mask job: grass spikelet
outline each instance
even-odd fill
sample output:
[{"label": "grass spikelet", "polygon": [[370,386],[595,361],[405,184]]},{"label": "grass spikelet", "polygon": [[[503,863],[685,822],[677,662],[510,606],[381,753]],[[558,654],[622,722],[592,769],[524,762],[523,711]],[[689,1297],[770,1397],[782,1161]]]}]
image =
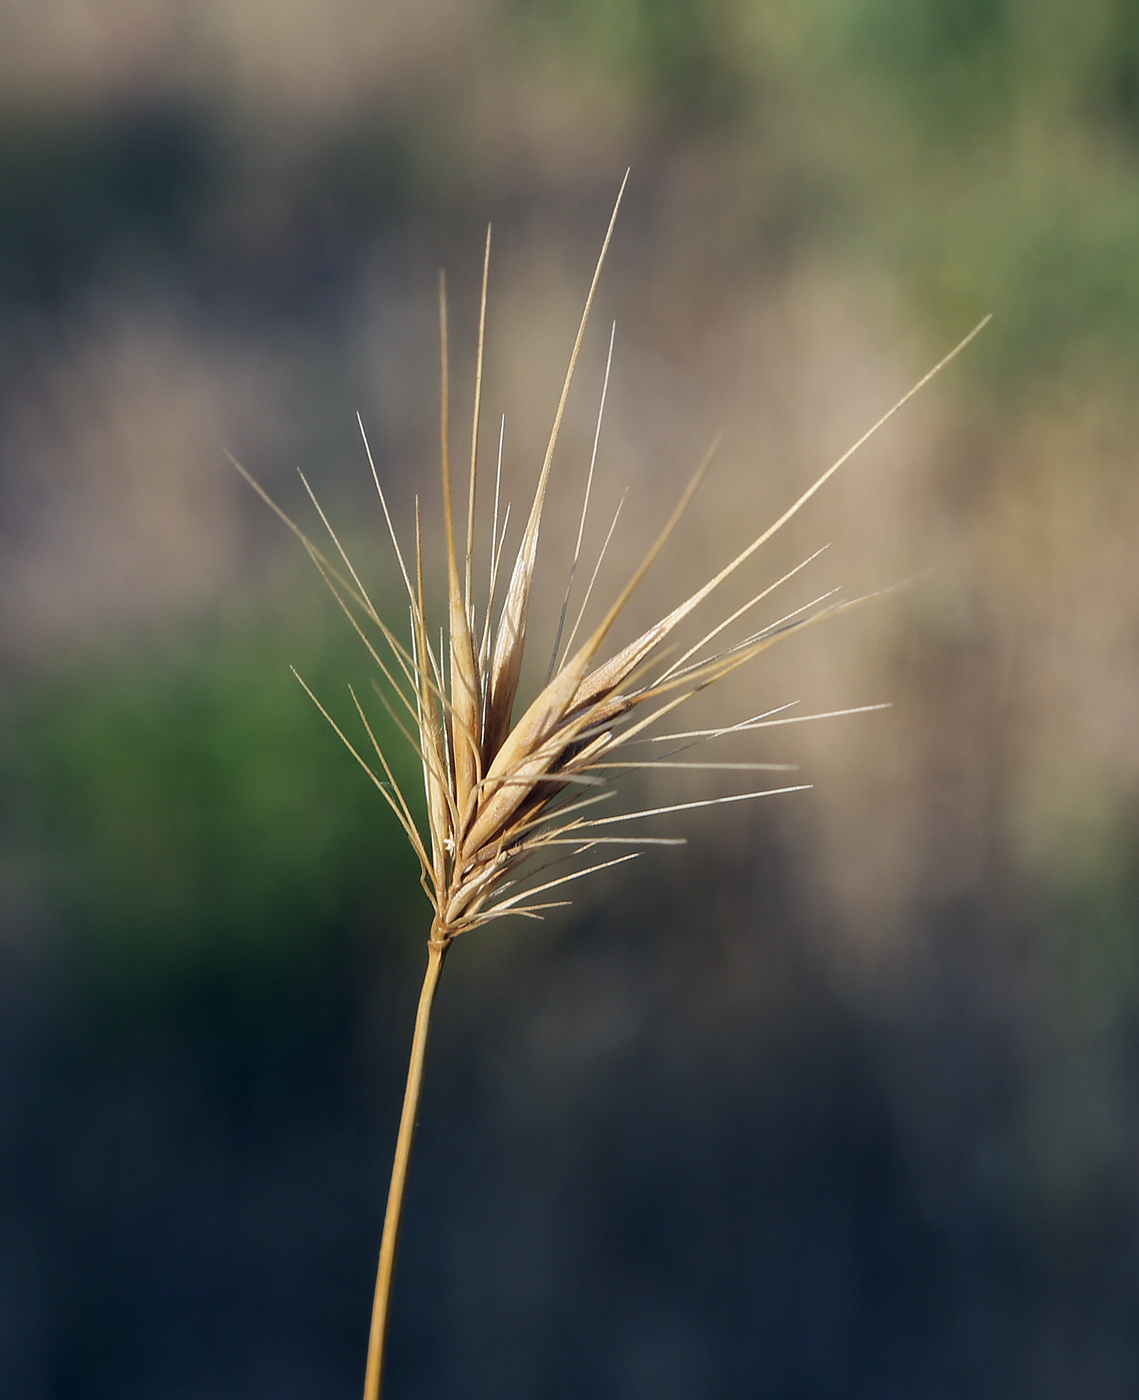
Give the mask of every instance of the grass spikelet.
[{"label": "grass spikelet", "polygon": [[[565,406],[624,189],[623,181],[602,244],[569,361],[532,501],[497,620],[492,618],[510,511],[500,524],[501,428],[491,530],[489,588],[480,622],[473,592],[478,456],[490,249],[489,229],[483,263],[464,550],[459,554],[452,502],[446,289],[441,273],[439,288],[442,489],[448,626],[436,653],[425,608],[424,563],[417,499],[412,567],[401,548],[365,436],[365,448],[407,595],[409,637],[403,642],[379,614],[310,490],[335,557],[327,554],[279,509],[236,461],[234,465],[300,540],[377,664],[376,693],[420,759],[426,796],[426,830],[420,831],[358,697],[351,695],[375,760],[365,758],[314,696],[308,692],[384,797],[415,851],[432,911],[427,967],[419,1004],[381,1245],[363,1400],[379,1397],[393,1266],[432,1003],[447,950],[457,938],[508,914],[535,918],[564,902],[538,898],[590,874],[636,858],[644,847],[679,843],[676,837],[608,834],[610,828],[656,816],[802,790],[802,785],[771,787],[623,813],[597,813],[621,771],[650,767],[785,773],[785,764],[672,762],[676,754],[727,734],[881,708],[871,705],[810,717],[771,711],[721,728],[646,732],[692,697],[783,640],[867,600],[835,601],[831,593],[708,655],[708,645],[818,556],[813,555],[713,625],[677,658],[669,641],[676,629],[791,519],[848,459],[981,330],[984,320],[836,460],[769,526],[702,586],[634,640],[602,660],[605,643],[627,603],[678,525],[717,453],[713,442],[654,543],[583,642],[574,647],[601,562],[599,557],[564,650],[559,650],[581,547],[604,406],[603,391],[572,567],[545,682],[517,720],[514,715],[528,633],[529,605],[545,501]],[[548,880],[539,879],[552,860],[584,862]],[[670,743],[666,751],[631,760],[623,749]],[[635,848],[609,857],[610,845]]]}]

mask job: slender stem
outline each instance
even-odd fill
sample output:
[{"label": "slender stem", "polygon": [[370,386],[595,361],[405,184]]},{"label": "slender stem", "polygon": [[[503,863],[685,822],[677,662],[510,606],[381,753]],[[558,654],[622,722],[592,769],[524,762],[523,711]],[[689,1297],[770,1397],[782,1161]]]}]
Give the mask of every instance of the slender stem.
[{"label": "slender stem", "polygon": [[420,1094],[431,1010],[446,951],[446,943],[433,940],[428,945],[429,955],[418,1005],[403,1104],[386,1209],[372,1313],[363,1400],[379,1400],[393,1274],[408,1167]]}]

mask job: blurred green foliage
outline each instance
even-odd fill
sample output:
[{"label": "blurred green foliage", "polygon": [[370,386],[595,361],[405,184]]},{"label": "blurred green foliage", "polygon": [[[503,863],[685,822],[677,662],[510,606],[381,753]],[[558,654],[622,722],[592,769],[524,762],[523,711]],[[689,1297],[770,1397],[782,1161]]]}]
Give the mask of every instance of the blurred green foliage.
[{"label": "blurred green foliage", "polygon": [[[794,227],[796,251],[863,262],[908,295],[938,343],[990,310],[995,324],[965,368],[1001,396],[1021,394],[1042,373],[1100,375],[1108,359],[1134,366],[1139,350],[1139,7],[1131,0],[1023,0],[814,0],[792,7],[750,0],[497,0],[485,17],[489,51],[515,76],[555,68],[564,76],[567,120],[596,79],[621,92],[650,151],[715,142],[731,197],[756,207],[756,258],[768,255],[770,230]],[[482,149],[476,102],[458,79],[426,112],[420,90],[342,113],[281,153],[264,151],[266,128],[182,92],[92,113],[80,109],[0,123],[0,290],[11,296],[66,285],[108,259],[120,266],[139,254],[232,260],[243,252],[225,244],[226,208],[243,180],[260,188],[259,206],[283,223],[272,240],[287,253],[299,237],[349,239],[419,207],[437,209],[503,156]],[[262,245],[242,275],[255,278]],[[615,154],[622,153],[628,134],[616,131]]]},{"label": "blurred green foliage", "polygon": [[[368,674],[349,638],[277,624],[263,615],[200,628],[163,645],[120,651],[13,688],[2,706],[0,780],[6,795],[3,839],[9,861],[34,888],[26,891],[70,939],[89,946],[114,975],[177,975],[199,959],[233,965],[289,960],[303,944],[360,928],[379,938],[408,919],[416,897],[414,860],[387,806],[286,668],[291,660],[363,747],[368,742],[348,703],[344,679]],[[414,805],[417,801],[415,774],[408,769],[406,747],[376,701],[371,721]]]},{"label": "blurred green foliage", "polygon": [[507,26],[522,41],[523,49],[555,49],[561,57],[599,68],[610,76],[633,84],[638,96],[651,102],[674,128],[713,125],[723,128],[746,118],[756,87],[755,49],[738,46],[741,13],[737,0],[710,0],[702,5],[691,0],[570,0],[554,5],[542,0],[507,0],[505,11]]},{"label": "blurred green foliage", "polygon": [[1078,7],[1055,0],[816,0],[793,8],[744,0],[567,0],[508,0],[507,12],[530,57],[539,51],[591,65],[632,85],[685,140],[732,141],[768,221],[772,204],[799,197],[804,186],[823,192],[812,226],[796,225],[807,241],[848,262],[852,252],[904,287],[940,341],[988,310],[995,323],[966,368],[1002,397],[1026,391],[1044,373],[1103,372],[1103,360],[1139,357],[1139,7],[1130,0],[1094,0]]}]

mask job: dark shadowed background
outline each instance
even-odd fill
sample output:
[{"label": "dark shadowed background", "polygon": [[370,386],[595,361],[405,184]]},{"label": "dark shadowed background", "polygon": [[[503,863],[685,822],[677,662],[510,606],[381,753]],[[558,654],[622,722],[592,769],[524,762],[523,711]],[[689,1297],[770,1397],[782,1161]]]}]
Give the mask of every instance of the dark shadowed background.
[{"label": "dark shadowed background", "polygon": [[[719,724],[796,701],[798,714],[890,701],[891,710],[734,736],[710,757],[797,763],[810,793],[660,818],[651,830],[690,842],[578,887],[573,909],[472,935],[452,952],[439,1004],[397,1278],[389,1395],[597,1400],[1114,1400],[1139,1394],[1139,488],[1139,4],[1134,0],[386,0],[0,0],[0,1393],[15,1400],[334,1400],[359,1394],[376,1251],[427,921],[413,863],[383,805],[288,672],[293,663],[339,717],[370,663],[300,550],[225,462],[228,448],[308,523],[303,468],[397,626],[406,609],[354,420],[360,411],[405,542],[421,497],[428,557],[439,558],[435,270],[450,275],[455,382],[469,395],[483,231],[493,221],[484,453],[505,413],[504,495],[525,511],[595,254],[625,166],[633,170],[560,445],[532,626],[551,637],[572,545],[611,320],[618,334],[586,554],[592,561],[622,492],[630,492],[600,588],[626,573],[718,428],[727,433],[718,464],[621,635],[730,557],[987,311],[991,326],[749,569],[735,600],[828,543],[769,616],[840,585],[855,594],[923,573],[922,583],[766,655],[692,715]],[[671,775],[628,796],[674,802],[744,787]]]}]

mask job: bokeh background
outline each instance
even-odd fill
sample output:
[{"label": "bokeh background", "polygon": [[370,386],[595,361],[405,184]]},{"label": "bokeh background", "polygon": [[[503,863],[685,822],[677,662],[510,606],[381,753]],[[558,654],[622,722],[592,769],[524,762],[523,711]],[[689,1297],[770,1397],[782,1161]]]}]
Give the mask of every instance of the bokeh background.
[{"label": "bokeh background", "polygon": [[[737,736],[710,757],[797,763],[810,793],[663,818],[652,829],[690,843],[578,888],[575,906],[540,924],[504,924],[455,947],[441,994],[398,1274],[389,1378],[392,1397],[1111,1399],[1139,1394],[1139,478],[1139,4],[1128,0],[310,0],[1,0],[0,32],[0,1391],[14,1400],[329,1400],[359,1393],[374,1264],[425,931],[425,905],[395,824],[289,674],[292,663],[340,716],[369,663],[297,546],[226,464],[227,447],[307,522],[303,468],[396,620],[404,608],[354,419],[361,412],[405,541],[419,494],[429,552],[438,548],[436,268],[450,275],[455,381],[469,394],[483,229],[494,223],[484,452],[505,412],[504,494],[524,511],[599,240],[625,166],[633,170],[559,451],[534,633],[551,636],[568,562],[611,320],[618,328],[588,558],[627,487],[608,587],[652,534],[714,432],[726,429],[719,463],[627,627],[738,549],[987,311],[991,326],[752,566],[736,597],[826,544],[770,616],[838,585],[857,594],[921,573],[923,582],[769,654],[697,713],[721,723],[795,701],[798,714],[889,701],[891,710]],[[678,774],[629,798],[709,795]]]}]

